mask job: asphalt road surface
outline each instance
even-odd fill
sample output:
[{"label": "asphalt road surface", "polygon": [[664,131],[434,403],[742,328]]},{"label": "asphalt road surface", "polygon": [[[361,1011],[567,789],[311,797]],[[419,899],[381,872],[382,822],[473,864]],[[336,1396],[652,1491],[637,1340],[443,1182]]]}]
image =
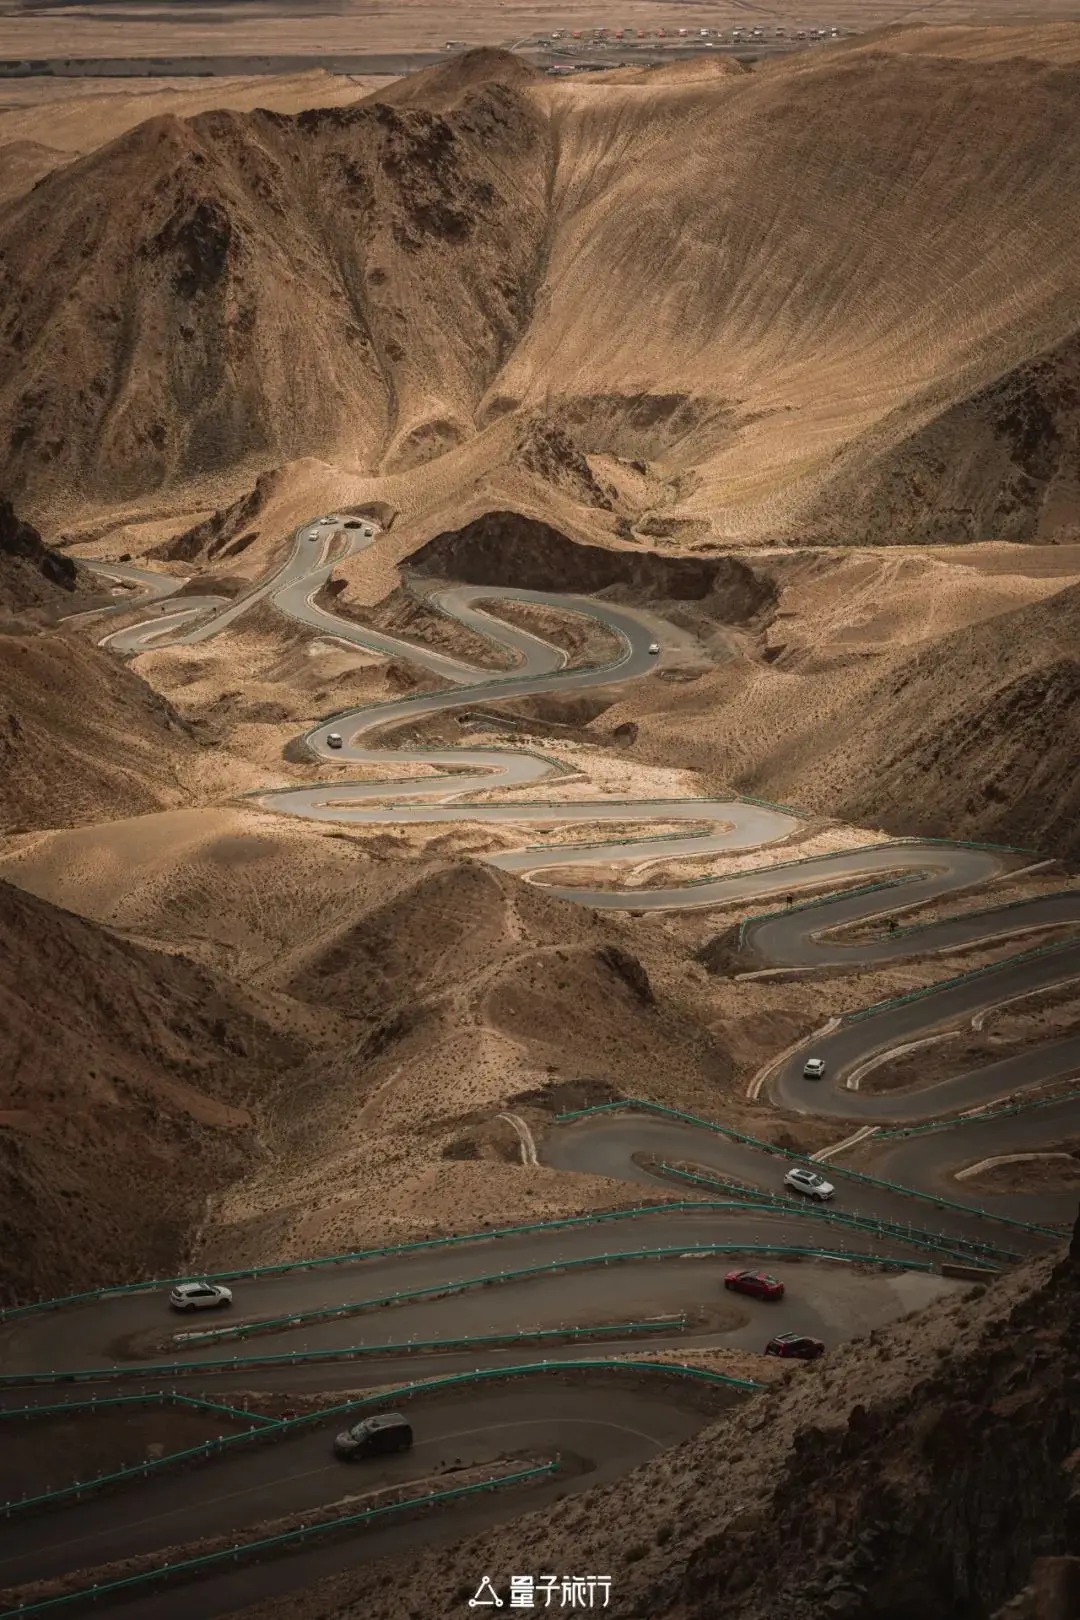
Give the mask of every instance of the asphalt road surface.
[{"label": "asphalt road surface", "polygon": [[[265,808],[334,823],[487,822],[506,824],[678,821],[712,824],[708,832],[664,842],[665,857],[758,847],[791,834],[799,820],[787,811],[735,800],[603,801],[532,805],[466,804],[468,794],[546,781],[555,769],[549,760],[523,749],[465,747],[438,749],[380,747],[377,735],[427,717],[514,697],[584,690],[647,677],[658,665],[649,649],[656,629],[632,610],[595,599],[492,587],[453,586],[428,594],[439,608],[506,649],[518,666],[511,676],[491,676],[434,651],[349,623],[313,602],[339,558],[376,541],[375,525],[349,530],[337,514],[331,524],[305,523],[284,566],[238,601],[206,611],[193,626],[172,635],[153,620],[105,638],[116,650],[130,653],[171,640],[190,644],[218,634],[264,596],[296,621],[375,651],[417,662],[451,684],[445,691],[368,706],[321,722],[305,739],[311,752],[329,765],[428,766],[450,774],[286,789],[258,796]],[[1048,927],[1069,929],[1069,937],[1044,955],[999,963],[994,971],[837,1029],[813,1045],[827,1065],[825,1080],[810,1087],[801,1076],[806,1050],[793,1055],[770,1079],[770,1094],[786,1108],[861,1123],[886,1119],[918,1120],[983,1104],[1080,1073],[1080,1040],[1066,1040],[1027,1050],[1020,1058],[950,1078],[947,1086],[884,1096],[849,1088],[844,1081],[869,1058],[1007,998],[1080,975],[1080,891],[1074,890],[906,929],[885,930],[853,940],[837,931],[989,881],[1009,869],[1010,855],[1000,850],[910,840],[668,889],[552,888],[561,897],[599,909],[665,910],[789,896],[825,880],[861,880],[858,892],[788,907],[749,923],[744,945],[763,964],[786,967],[859,966],[938,954],[1001,936],[1017,938]],[[475,607],[498,600],[535,603],[595,618],[618,638],[619,656],[601,668],[566,669],[559,650]],[[656,846],[637,842],[608,848],[525,850],[490,857],[492,864],[529,875],[583,863],[631,861],[656,852]],[[328,746],[332,733],[344,739],[340,749]]]},{"label": "asphalt road surface", "polygon": [[[259,1371],[192,1371],[183,1387],[220,1394],[257,1384],[276,1391],[355,1390],[437,1373],[682,1345],[721,1344],[754,1351],[776,1330],[814,1333],[832,1346],[961,1285],[933,1272],[880,1266],[880,1260],[926,1260],[912,1244],[836,1225],[796,1200],[768,1211],[706,1193],[709,1207],[653,1213],[591,1227],[553,1229],[235,1284],[233,1310],[176,1321],[159,1289],[17,1318],[0,1324],[0,1367],[6,1372],[137,1369],[182,1358],[196,1367],[225,1356],[367,1347],[362,1358]],[[656,629],[632,610],[589,599],[454,585],[433,593],[437,605],[508,650],[516,669],[502,678],[338,618],[312,601],[338,559],[376,537],[334,524],[303,526],[284,565],[239,600],[201,599],[171,606],[159,577],[122,565],[90,565],[147,586],[158,613],[106,639],[121,654],[219,635],[260,599],[312,628],[434,670],[449,689],[323,721],[306,739],[317,759],[411,767],[420,759],[454,776],[388,783],[334,783],[261,795],[263,806],[312,819],[355,822],[685,820],[710,829],[664,845],[664,855],[761,846],[794,830],[795,814],[733,800],[468,806],[462,796],[499,785],[542,784],[553,767],[525,750],[381,748],[377,734],[424,716],[515,697],[645,678],[658,664],[648,648]],[[423,1398],[412,1413],[418,1446],[407,1459],[350,1470],[329,1455],[336,1418],[281,1444],[226,1456],[196,1474],[165,1472],[140,1484],[137,1497],[88,1499],[48,1516],[0,1523],[0,1585],[41,1578],[227,1531],[242,1539],[261,1521],[326,1505],[347,1492],[424,1476],[450,1463],[563,1454],[568,1469],[544,1485],[506,1492],[362,1536],[363,1556],[408,1555],[420,1544],[457,1537],[623,1472],[710,1421],[699,1391],[661,1375],[644,1387],[599,1370],[582,1386],[549,1375]],[[999,935],[1017,936],[1018,954],[978,977],[838,1027],[777,1066],[766,1093],[783,1106],[849,1123],[933,1118],[1077,1072],[1080,1045],[1064,1040],[915,1091],[877,1095],[844,1086],[867,1058],[1016,994],[1080,974],[1080,938],[1034,958],[1022,957],[1024,930],[1080,923],[1080,897],[1070,893],[905,930],[875,932],[866,924],[900,905],[949,895],[1010,868],[1005,852],[905,842],[668,890],[556,889],[595,908],[659,909],[782,896],[830,881],[900,882],[899,887],[781,908],[746,928],[746,948],[763,965],[822,967],[930,955]],[[1076,1125],[1074,1101],[1015,1116],[969,1121],[890,1143],[872,1169],[902,1185],[895,1192],[824,1171],[838,1188],[829,1210],[919,1227],[947,1241],[991,1242],[1023,1254],[1045,1252],[1053,1238],[987,1218],[1002,1215],[1051,1225],[1067,1218],[1072,1201],[1055,1194],[976,1196],[950,1174],[958,1164],[1054,1141]],[[552,1127],[539,1147],[544,1163],[655,1187],[643,1155],[781,1194],[785,1160],[704,1129],[627,1110]],[[214,1616],[354,1564],[358,1544],[348,1539],[214,1576],[193,1588],[163,1588],[124,1605],[131,1617]],[[532,601],[597,618],[618,636],[620,655],[605,668],[568,670],[559,650],[484,613],[480,602]],[[390,1348],[411,1341],[623,1323],[686,1313],[692,1325],[595,1344],[418,1353]],[[722,1274],[778,1245],[860,1254],[864,1261],[770,1259],[788,1291],[775,1305],[726,1294]],[[514,852],[495,863],[533,875],[585,861],[638,858],[647,845]],[[443,1293],[449,1286],[502,1271],[554,1266],[539,1276]],[[425,1289],[432,1295],[388,1308],[357,1308],[389,1292]],[[345,1307],[348,1315],[269,1328],[268,1319]],[[810,1049],[828,1061],[825,1081],[804,1081],[801,1066]],[[682,1259],[604,1261],[654,1247],[675,1250]],[[241,1337],[175,1341],[173,1334],[243,1327]],[[15,1388],[2,1395],[8,1407],[57,1395]],[[971,1205],[960,1209],[913,1199],[902,1187]],[[694,1254],[709,1244],[731,1245],[732,1254]],[[340,752],[326,745],[331,730],[346,740]]]}]

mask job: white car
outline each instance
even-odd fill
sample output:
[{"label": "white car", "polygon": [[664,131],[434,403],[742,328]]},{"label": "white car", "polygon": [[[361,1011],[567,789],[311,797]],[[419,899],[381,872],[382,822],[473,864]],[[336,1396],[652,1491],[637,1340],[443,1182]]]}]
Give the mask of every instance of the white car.
[{"label": "white car", "polygon": [[803,1067],[803,1077],[807,1079],[818,1080],[824,1077],[826,1070],[825,1061],[819,1058],[808,1058]]},{"label": "white car", "polygon": [[658,655],[660,651],[660,647],[658,643],[654,642],[649,644],[648,653],[653,656]]},{"label": "white car", "polygon": [[306,537],[310,541],[317,541],[320,537],[318,528],[314,528],[308,532]]},{"label": "white car", "polygon": [[337,520],[332,514],[321,518],[319,521],[322,526],[336,524]]},{"label": "white car", "polygon": [[336,733],[329,733],[326,738],[327,746],[332,749],[340,749],[343,745],[343,740],[341,735]]},{"label": "white car", "polygon": [[205,1309],[224,1308],[232,1304],[233,1296],[231,1290],[226,1287],[205,1282],[196,1281],[182,1283],[171,1290],[169,1297],[169,1305],[177,1311],[188,1312]]},{"label": "white car", "polygon": [[833,1197],[836,1188],[816,1172],[802,1167],[795,1167],[788,1172],[784,1179],[785,1185],[795,1191],[819,1201],[825,1201]]}]

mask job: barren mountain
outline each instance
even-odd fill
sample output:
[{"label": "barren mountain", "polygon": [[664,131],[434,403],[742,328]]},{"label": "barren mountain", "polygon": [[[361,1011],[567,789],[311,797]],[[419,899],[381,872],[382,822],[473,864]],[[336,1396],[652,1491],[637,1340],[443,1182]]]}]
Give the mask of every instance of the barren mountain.
[{"label": "barren mountain", "polygon": [[924,544],[947,540],[1003,539],[1030,542],[1080,540],[1080,338],[1074,338],[1014,368],[987,387],[951,406],[894,448],[831,487],[810,521],[823,540],[838,532],[861,543]]},{"label": "barren mountain", "polygon": [[296,1059],[299,1048],[274,1032],[238,992],[184,959],[141,950],[97,926],[5,884],[0,884],[0,1037],[5,1056],[0,1105],[0,1140],[5,1301],[80,1289],[95,1281],[176,1266],[210,1189],[239,1175],[258,1153],[253,1108],[268,1076]]},{"label": "barren mountain", "polygon": [[9,502],[0,499],[0,611],[20,612],[26,609],[72,597],[80,584],[87,582],[72,560],[46,546],[37,530],[31,525],[20,520]]},{"label": "barren mountain", "polygon": [[1076,530],[1075,345],[1080,323],[1071,222],[1080,207],[1080,140],[1074,115],[1080,67],[1024,54],[1005,30],[977,55],[963,31],[794,55],[753,73],[667,71],[552,84],[500,52],[475,52],[353,105],[291,114],[260,111],[157,117],[51,175],[0,212],[5,327],[0,422],[10,439],[7,479],[41,510],[72,511],[206,482],[234,499],[256,473],[306,453],[341,459],[373,482],[438,458],[444,489],[424,485],[429,503],[453,489],[454,448],[483,440],[506,414],[546,415],[580,455],[640,459],[652,479],[638,518],[661,537],[682,527],[715,539],[890,539],[910,525],[929,538],[971,538],[986,526],[1045,541]]},{"label": "barren mountain", "polygon": [[930,563],[909,554],[884,571],[865,558],[815,557],[789,576],[764,645],[744,650],[690,685],[637,687],[602,715],[597,727],[637,726],[634,756],[699,768],[714,788],[738,790],[897,834],[989,837],[1074,857],[1080,849],[1080,798],[1075,763],[1080,753],[1080,584],[1054,590],[1055,581],[1003,581],[1021,602],[1034,585],[1041,595],[1019,607],[971,571]]},{"label": "barren mountain", "polygon": [[542,231],[547,132],[539,115],[518,91],[492,82],[443,115],[381,103],[298,114],[210,112],[192,120],[152,119],[93,155],[62,169],[6,211],[0,228],[7,355],[14,368],[5,397],[16,485],[72,494],[78,480],[97,496],[125,496],[202,474],[336,448],[399,464],[431,455],[465,434],[479,393],[518,333],[528,306]]},{"label": "barren mountain", "polygon": [[196,734],[156,692],[114,656],[64,631],[28,633],[0,634],[0,830],[12,832],[74,824],[157,809],[180,802],[185,796],[176,767],[199,753]]}]

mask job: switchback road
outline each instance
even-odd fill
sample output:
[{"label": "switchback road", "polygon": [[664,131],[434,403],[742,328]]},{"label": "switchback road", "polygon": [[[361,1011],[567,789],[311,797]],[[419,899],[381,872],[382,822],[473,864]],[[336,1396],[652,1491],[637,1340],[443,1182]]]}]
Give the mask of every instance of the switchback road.
[{"label": "switchback road", "polygon": [[[1075,1102],[1066,1100],[1025,1114],[964,1121],[884,1145],[872,1168],[895,1188],[845,1177],[842,1160],[822,1167],[838,1190],[826,1212],[784,1199],[785,1158],[686,1121],[626,1110],[553,1125],[539,1144],[541,1162],[639,1184],[643,1200],[674,1187],[690,1205],[594,1224],[543,1228],[236,1283],[233,1310],[175,1322],[159,1288],[10,1317],[0,1328],[0,1367],[14,1381],[42,1371],[86,1371],[83,1398],[163,1361],[188,1363],[184,1388],[218,1393],[252,1386],[279,1392],[354,1390],[440,1373],[658,1349],[674,1360],[687,1343],[759,1351],[775,1330],[811,1333],[832,1346],[958,1287],[940,1268],[980,1244],[996,1246],[998,1263],[1052,1248],[1052,1234],[1000,1222],[999,1216],[1051,1225],[1071,1214],[1058,1194],[976,1196],[951,1171],[1020,1143],[1029,1152],[1075,1128]],[[796,813],[737,800],[469,805],[467,795],[493,787],[545,782],[554,766],[526,750],[380,747],[379,734],[429,716],[508,698],[643,679],[657,664],[647,648],[656,630],[631,610],[600,601],[475,587],[438,590],[435,604],[508,650],[516,672],[501,678],[343,620],[313,602],[337,557],[376,538],[338,521],[300,529],[284,567],[238,601],[188,600],[107,639],[122,654],[218,635],[259,599],[320,632],[421,664],[447,682],[447,690],[333,717],[308,734],[309,749],[328,764],[375,763],[404,771],[402,782],[333,782],[261,795],[265,807],[314,819],[356,822],[450,821],[707,823],[709,831],[664,843],[663,856],[764,846],[797,829]],[[229,1453],[197,1474],[160,1470],[143,1482],[129,1512],[92,1495],[45,1518],[16,1517],[0,1528],[0,1582],[9,1587],[225,1532],[243,1540],[258,1522],[330,1504],[342,1495],[506,1455],[531,1460],[561,1452],[566,1468],[548,1482],[364,1533],[364,1556],[405,1555],[429,1540],[455,1538],[616,1474],[690,1435],[739,1392],[705,1395],[672,1377],[603,1372],[528,1376],[419,1398],[412,1415],[418,1446],[408,1458],[350,1473],[328,1453],[337,1418],[278,1445]],[[1080,937],[1033,957],[1023,952],[1026,931],[1080,926],[1080,896],[1072,892],[941,920],[919,929],[874,932],[873,918],[987,883],[1016,863],[1007,851],[904,841],[667,889],[555,889],[580,905],[640,910],[775,900],[834,881],[860,890],[780,909],[743,928],[747,962],[812,970],[935,955],[996,937],[1017,938],[1018,952],[982,974],[838,1025],[777,1065],[762,1094],[788,1109],[835,1117],[838,1135],[863,1121],[931,1119],[1076,1072],[1077,1042],[1046,1043],[1015,1059],[912,1090],[880,1095],[845,1085],[873,1055],[1002,1001],[1080,975]],[[358,1554],[352,1540],[311,1544],[287,1560],[220,1571],[197,1588],[197,1609],[208,1618],[351,1565]],[[561,652],[483,613],[502,598],[593,615],[618,637],[621,654],[603,669],[567,669]],[[672,1319],[596,1346],[555,1341],[527,1355],[515,1347],[407,1351],[405,1343]],[[642,843],[504,854],[495,863],[529,875],[654,855],[658,846]],[[724,1292],[724,1271],[767,1257],[788,1287],[783,1302],[769,1305]],[[187,1620],[193,1592],[161,1588],[124,1606],[132,1620]],[[760,1209],[735,1193],[664,1181],[666,1164],[769,1193],[778,1202]],[[230,1356],[344,1354],[363,1346],[362,1357],[234,1369],[210,1365]],[[56,1391],[9,1387],[5,1406],[56,1398]],[[826,1080],[805,1082],[801,1066],[809,1050],[828,1060]],[[448,775],[407,779],[418,760]],[[163,596],[157,575],[125,574]],[[389,1307],[373,1303],[392,1293],[413,1296]],[[771,1254],[784,1248],[817,1251],[818,1257]]]}]

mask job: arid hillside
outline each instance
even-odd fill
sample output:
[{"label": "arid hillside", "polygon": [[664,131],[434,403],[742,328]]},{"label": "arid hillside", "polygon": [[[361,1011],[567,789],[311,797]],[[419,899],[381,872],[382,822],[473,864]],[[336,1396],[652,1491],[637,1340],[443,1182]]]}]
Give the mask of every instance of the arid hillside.
[{"label": "arid hillside", "polygon": [[242,1174],[260,1155],[256,1126],[260,1086],[303,1051],[265,1022],[257,1005],[183,958],[144,951],[105,930],[6,884],[0,884],[0,1035],[5,1057],[0,1090],[1,1225],[5,1301],[80,1289],[94,1280],[166,1270],[181,1261],[209,1190]]},{"label": "arid hillside", "polygon": [[[703,1017],[707,977],[683,946],[657,929],[640,944],[624,920],[597,916],[477,862],[429,856],[419,861],[338,834],[320,835],[247,809],[176,811],[20,840],[5,861],[0,903],[10,933],[0,952],[22,968],[7,975],[6,1029],[16,1054],[7,1123],[16,1143],[48,1144],[80,1131],[76,1166],[85,1198],[101,1204],[93,1266],[97,1281],[181,1261],[184,1240],[199,1225],[203,1264],[226,1265],[346,1249],[382,1239],[624,1203],[633,1191],[620,1183],[525,1165],[508,1108],[537,1120],[563,1097],[607,1097],[619,1089],[710,1101],[732,1081],[730,1048]],[[128,1124],[123,1114],[100,1114],[115,1130],[79,1127],[86,1110],[98,1120],[98,1081],[108,1099],[137,1092],[139,1108],[159,1109],[167,1142],[178,1103],[212,1125],[218,1103],[248,1112],[219,1152],[214,1135],[191,1137],[200,1179],[185,1193],[180,1161],[169,1161],[148,1111],[149,1152],[161,1175],[171,1224],[149,1257],[108,1213],[129,1152]],[[43,1170],[30,1203],[39,1234],[35,1287],[67,1286],[60,1250],[68,1216],[63,1206],[40,1203],[49,1180]],[[68,1034],[56,1041],[69,950],[79,952],[78,987],[64,1030],[101,1059],[69,1068]],[[55,982],[38,991],[39,958]]]},{"label": "arid hillside", "polygon": [[1080,753],[1080,584],[999,575],[906,554],[901,557],[819,555],[772,564],[784,587],[768,633],[690,684],[639,686],[603,713],[595,728],[638,727],[631,757],[698,768],[708,782],[899,834],[982,837],[1017,843],[1066,857],[1080,853],[1080,793],[1075,765]]},{"label": "arid hillside", "polygon": [[89,157],[62,169],[8,209],[2,222],[6,353],[12,365],[4,415],[12,433],[12,488],[53,491],[70,501],[80,480],[98,497],[121,497],[205,475],[276,463],[315,448],[395,464],[425,456],[469,432],[476,399],[519,331],[529,305],[542,238],[549,135],[539,114],[518,91],[492,82],[443,115],[381,103],[298,114],[210,112],[188,122],[172,116],[151,120]]},{"label": "arid hillside", "polygon": [[371,483],[437,460],[421,504],[441,503],[462,471],[453,451],[496,433],[495,461],[511,451],[498,422],[521,413],[550,420],[578,454],[641,461],[641,532],[758,544],[771,538],[890,542],[909,527],[925,539],[1066,538],[1077,526],[1075,343],[1080,324],[1071,222],[1080,207],[1080,140],[1074,115],[1080,67],[1040,57],[1037,41],[1002,30],[979,55],[959,29],[797,55],[752,72],[663,70],[554,84],[498,51],[475,52],[351,105],[297,113],[224,111],[153,119],[53,174],[0,210],[5,321],[0,423],[10,441],[6,477],[36,514],[87,515],[110,501],[187,496],[203,507],[233,499],[261,472],[307,454],[337,461]]},{"label": "arid hillside", "polygon": [[199,755],[197,735],[153,689],[112,655],[62,630],[32,634],[20,628],[14,634],[0,634],[0,829],[6,833],[67,825],[158,809],[181,802],[186,796],[177,768]]},{"label": "arid hillside", "polygon": [[74,608],[73,597],[84,578],[73,561],[46,546],[37,530],[31,525],[20,520],[9,502],[0,499],[0,612],[18,613],[47,604],[63,602],[69,612]]}]

